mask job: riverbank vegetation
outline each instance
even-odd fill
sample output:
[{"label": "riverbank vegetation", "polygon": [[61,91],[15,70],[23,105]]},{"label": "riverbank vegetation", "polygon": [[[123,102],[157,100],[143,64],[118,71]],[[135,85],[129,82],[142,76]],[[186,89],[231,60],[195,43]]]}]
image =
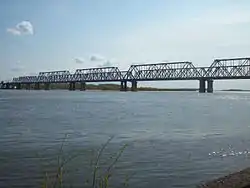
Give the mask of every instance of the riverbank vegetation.
[{"label": "riverbank vegetation", "polygon": [[[110,91],[119,91],[120,89],[120,85],[118,84],[86,84],[86,90],[93,90]],[[198,91],[198,89],[194,88],[163,88],[145,87],[138,87],[137,90],[140,91]],[[69,84],[67,83],[51,83],[50,85],[50,89],[53,90],[68,90],[69,88]],[[80,90],[81,86],[80,83],[76,83],[75,88],[76,90]],[[44,89],[44,85],[42,84],[41,83],[40,89]],[[34,89],[34,86],[31,86],[31,89]],[[128,87],[128,90],[131,90],[131,87]]]},{"label": "riverbank vegetation", "polygon": [[238,92],[249,92],[250,90],[242,89],[224,89],[221,91],[230,91],[235,92],[233,91]]}]

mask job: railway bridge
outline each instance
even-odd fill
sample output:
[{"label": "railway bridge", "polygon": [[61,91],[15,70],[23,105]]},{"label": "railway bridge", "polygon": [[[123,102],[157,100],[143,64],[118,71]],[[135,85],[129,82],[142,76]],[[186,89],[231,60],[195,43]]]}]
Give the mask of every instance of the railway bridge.
[{"label": "railway bridge", "polygon": [[44,89],[49,90],[52,83],[69,83],[69,90],[76,90],[76,83],[80,83],[80,89],[84,91],[86,88],[86,83],[91,82],[120,82],[120,91],[127,91],[128,89],[127,83],[131,82],[131,91],[137,91],[137,83],[143,81],[154,81],[187,80],[195,80],[199,81],[199,93],[206,93],[204,92],[213,93],[213,84],[214,80],[231,79],[250,79],[250,57],[244,58],[217,59],[216,58],[210,66],[206,67],[195,67],[192,62],[187,61],[179,62],[163,62],[151,64],[141,64],[131,65],[127,71],[120,71],[118,67],[107,67],[97,68],[77,69],[73,74],[66,70],[61,71],[41,72],[34,76],[22,76],[13,78],[11,81],[2,81],[0,87],[2,89],[20,89],[24,88],[29,89],[34,85],[33,89],[40,90],[42,84]]}]

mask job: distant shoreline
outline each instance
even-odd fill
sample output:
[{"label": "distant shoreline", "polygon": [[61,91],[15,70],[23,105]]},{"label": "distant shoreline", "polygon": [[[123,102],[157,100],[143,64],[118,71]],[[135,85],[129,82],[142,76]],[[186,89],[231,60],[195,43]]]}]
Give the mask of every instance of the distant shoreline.
[{"label": "distant shoreline", "polygon": [[219,91],[227,91],[231,92],[232,91],[245,92],[250,92],[250,90],[242,89],[224,89]]},{"label": "distant shoreline", "polygon": [[[99,91],[120,91],[120,85],[118,84],[86,84],[86,90]],[[137,91],[199,91],[199,89],[197,88],[164,88],[146,87],[139,87],[138,86]],[[65,83],[53,84],[54,83],[50,84],[50,90],[67,90],[69,89],[69,85]],[[216,91],[235,92],[250,92],[250,89],[221,89]],[[79,83],[76,83],[75,88],[76,90],[80,90],[81,88]],[[40,88],[41,90],[45,89],[43,84]],[[131,87],[127,87],[127,90],[130,91],[131,89]],[[30,89],[36,89],[32,85]]]},{"label": "distant shoreline", "polygon": [[[86,84],[86,90],[107,91],[120,91],[120,85],[118,84]],[[198,91],[198,89],[196,88],[163,88],[145,87],[139,87],[138,86],[137,91]],[[59,83],[55,84],[51,83],[50,86],[50,90],[67,90],[69,89],[69,85],[65,83]],[[75,90],[79,90],[81,89],[81,85],[78,83],[76,83],[75,86]],[[42,85],[40,87],[41,90],[44,90],[46,86]],[[31,90],[35,89],[35,87],[33,84],[30,88]],[[131,87],[127,87],[127,90],[130,91],[131,89]]]}]

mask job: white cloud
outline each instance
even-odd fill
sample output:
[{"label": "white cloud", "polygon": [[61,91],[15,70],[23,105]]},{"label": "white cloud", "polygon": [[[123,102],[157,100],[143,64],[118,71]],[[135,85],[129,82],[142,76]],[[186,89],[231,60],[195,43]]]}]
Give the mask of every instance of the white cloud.
[{"label": "white cloud", "polygon": [[113,63],[109,62],[111,61],[107,61],[102,64],[98,66],[100,67],[110,67],[114,66]]},{"label": "white cloud", "polygon": [[90,56],[90,61],[104,61],[105,59],[105,58],[99,55],[95,54]]},{"label": "white cloud", "polygon": [[75,59],[75,63],[80,64],[84,63],[85,62],[83,58],[75,58],[74,61]]},{"label": "white cloud", "polygon": [[8,27],[7,32],[12,34],[15,35],[21,35],[21,32],[18,30],[14,28],[9,28]]},{"label": "white cloud", "polygon": [[22,71],[22,67],[14,67],[10,69],[12,70],[11,71],[15,72],[19,72]]},{"label": "white cloud", "polygon": [[19,72],[19,73],[23,71],[24,69],[24,68],[20,61],[16,61],[18,62],[14,63],[13,67],[11,69],[12,72]]},{"label": "white cloud", "polygon": [[15,35],[33,35],[34,33],[34,29],[32,24],[30,23],[32,22],[27,21],[23,21],[19,23],[14,27],[12,28],[7,28],[7,32],[12,34]]}]

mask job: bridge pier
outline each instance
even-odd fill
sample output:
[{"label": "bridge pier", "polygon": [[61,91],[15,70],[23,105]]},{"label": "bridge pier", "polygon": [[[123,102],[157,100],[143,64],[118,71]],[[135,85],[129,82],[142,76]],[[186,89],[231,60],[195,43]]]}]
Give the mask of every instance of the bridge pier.
[{"label": "bridge pier", "polygon": [[74,91],[75,89],[75,82],[70,82],[69,85],[69,89],[70,91]]},{"label": "bridge pier", "polygon": [[34,89],[36,90],[40,90],[40,84],[39,83],[35,83],[35,85]]},{"label": "bridge pier", "polygon": [[8,83],[6,83],[5,89],[10,89],[10,84]]},{"label": "bridge pier", "polygon": [[50,90],[50,83],[44,83],[44,89],[46,90]]},{"label": "bridge pier", "polygon": [[0,89],[3,89],[4,82],[2,80],[0,84]]},{"label": "bridge pier", "polygon": [[2,89],[7,89],[7,83],[2,83],[1,88]]},{"label": "bridge pier", "polygon": [[8,89],[14,89],[14,84],[11,83],[7,84],[9,85]]},{"label": "bridge pier", "polygon": [[17,83],[13,85],[15,85],[14,88],[15,86],[17,90],[20,90],[21,88],[21,83]]},{"label": "bridge pier", "polygon": [[207,80],[207,92],[209,93],[213,93],[213,80]]},{"label": "bridge pier", "polygon": [[127,81],[121,81],[120,90],[121,91],[127,91]]},{"label": "bridge pier", "polygon": [[81,82],[80,86],[80,90],[83,91],[87,90],[86,89],[86,82]]},{"label": "bridge pier", "polygon": [[26,84],[25,88],[26,90],[30,90],[31,88],[31,84],[29,83],[27,84]]},{"label": "bridge pier", "polygon": [[204,79],[200,79],[199,82],[199,92],[201,93],[205,93],[206,91],[206,80]]},{"label": "bridge pier", "polygon": [[137,91],[137,81],[133,80],[132,83],[131,91],[135,91],[133,92]]},{"label": "bridge pier", "polygon": [[15,89],[15,84],[11,83],[10,84],[10,89]]}]

